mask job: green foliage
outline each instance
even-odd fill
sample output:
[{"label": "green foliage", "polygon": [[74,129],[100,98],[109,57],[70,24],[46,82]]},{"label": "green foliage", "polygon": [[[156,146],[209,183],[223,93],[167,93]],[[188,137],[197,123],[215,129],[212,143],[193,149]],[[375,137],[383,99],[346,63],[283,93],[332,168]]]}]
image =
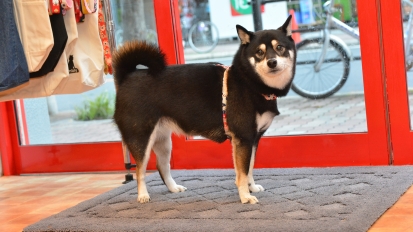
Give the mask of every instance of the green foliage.
[{"label": "green foliage", "polygon": [[104,91],[106,92],[103,92],[94,99],[93,100],[89,100],[89,99],[84,101],[81,107],[75,107],[75,110],[77,115],[77,119],[76,120],[86,121],[91,120],[104,119],[108,119],[113,117],[114,111],[114,94]]}]

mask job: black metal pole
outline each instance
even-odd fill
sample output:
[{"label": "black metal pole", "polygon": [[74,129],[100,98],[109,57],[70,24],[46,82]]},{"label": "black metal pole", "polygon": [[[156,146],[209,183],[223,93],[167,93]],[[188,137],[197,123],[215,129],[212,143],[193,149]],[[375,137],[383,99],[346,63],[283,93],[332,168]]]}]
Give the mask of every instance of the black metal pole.
[{"label": "black metal pole", "polygon": [[252,9],[253,18],[254,26],[254,30],[257,31],[262,30],[263,28],[262,24],[261,9],[261,0],[253,0],[251,1]]}]

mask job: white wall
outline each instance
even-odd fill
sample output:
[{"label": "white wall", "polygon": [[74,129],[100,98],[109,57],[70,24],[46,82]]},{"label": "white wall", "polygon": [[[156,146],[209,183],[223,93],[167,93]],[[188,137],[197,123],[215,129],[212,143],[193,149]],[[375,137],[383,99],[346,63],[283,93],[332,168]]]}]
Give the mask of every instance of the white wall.
[{"label": "white wall", "polygon": [[[209,0],[211,22],[215,24],[218,28],[220,38],[228,38],[237,37],[236,24],[238,24],[244,27],[250,31],[254,31],[254,27],[252,14],[239,16],[232,16],[231,11],[230,0]],[[285,21],[288,16],[287,3],[285,2],[280,2],[276,3],[269,3],[264,6],[265,10],[262,14],[263,29],[276,29],[281,26]]]}]

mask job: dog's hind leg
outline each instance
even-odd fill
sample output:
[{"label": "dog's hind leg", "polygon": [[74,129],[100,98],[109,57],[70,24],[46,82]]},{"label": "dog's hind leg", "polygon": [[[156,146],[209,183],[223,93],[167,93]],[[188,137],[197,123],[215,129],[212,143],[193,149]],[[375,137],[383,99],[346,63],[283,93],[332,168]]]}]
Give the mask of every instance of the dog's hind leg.
[{"label": "dog's hind leg", "polygon": [[136,162],[136,175],[138,195],[137,201],[141,203],[146,203],[150,201],[150,197],[147,189],[145,179],[147,166],[150,155],[150,153],[156,137],[156,130],[153,129],[151,130],[147,128],[146,133],[144,130],[138,131],[141,133],[136,133],[132,136],[128,137],[129,138],[125,143],[127,144],[130,151]]},{"label": "dog's hind leg", "polygon": [[258,203],[258,199],[250,194],[250,192],[248,184],[249,180],[248,175],[251,159],[252,149],[252,144],[244,140],[237,138],[233,136],[231,141],[232,143],[233,154],[233,158],[236,175],[236,180],[235,182],[238,188],[239,195],[242,203],[249,203],[253,204]]},{"label": "dog's hind leg", "polygon": [[259,141],[263,133],[260,133],[257,137],[253,147],[252,150],[251,158],[248,175],[249,185],[249,190],[252,192],[257,192],[264,191],[264,188],[260,185],[255,184],[255,182],[253,176],[253,169],[255,161],[256,154],[258,146]]},{"label": "dog's hind leg", "polygon": [[182,192],[186,190],[186,187],[176,184],[171,175],[170,168],[170,164],[172,145],[171,134],[171,130],[164,126],[160,126],[157,131],[157,135],[154,143],[153,148],[157,158],[157,168],[162,179],[165,184],[170,192]]},{"label": "dog's hind leg", "polygon": [[136,167],[136,174],[138,189],[138,196],[137,201],[141,203],[146,203],[150,201],[150,197],[148,192],[147,189],[145,179],[146,171],[146,167],[149,159],[149,155],[145,155],[144,159],[140,165]]}]

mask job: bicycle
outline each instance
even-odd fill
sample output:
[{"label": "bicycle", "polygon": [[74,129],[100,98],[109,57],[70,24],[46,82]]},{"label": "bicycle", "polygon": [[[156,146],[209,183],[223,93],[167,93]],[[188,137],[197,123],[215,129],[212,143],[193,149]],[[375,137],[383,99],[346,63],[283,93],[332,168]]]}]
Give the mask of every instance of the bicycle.
[{"label": "bicycle", "polygon": [[334,9],[334,0],[329,0],[323,6],[325,14],[325,23],[322,29],[323,33],[321,37],[308,38],[296,44],[297,54],[296,72],[294,80],[292,84],[291,89],[299,95],[311,99],[316,99],[325,98],[332,95],[342,88],[348,78],[350,70],[350,62],[353,58],[350,49],[344,41],[338,37],[331,34],[330,29],[334,27],[359,40],[359,32],[341,21],[333,17]]},{"label": "bicycle", "polygon": [[[320,37],[308,38],[296,44],[297,54],[297,65],[295,77],[291,87],[294,92],[303,97],[311,99],[317,99],[329,97],[341,89],[347,81],[350,70],[350,61],[361,59],[361,57],[353,57],[350,49],[344,41],[330,32],[331,28],[335,28],[345,33],[358,40],[359,40],[359,31],[333,17],[335,10],[334,0],[330,0],[323,4],[325,15],[325,24],[321,29],[324,34]],[[411,10],[408,19],[408,29],[405,35],[405,47],[406,69],[413,67],[413,48],[411,45],[411,40],[413,29],[412,18],[413,20],[413,10]],[[408,4],[413,8],[413,4],[408,0],[400,0],[404,3]]]},{"label": "bicycle", "polygon": [[202,53],[206,53],[211,51],[217,46],[219,38],[219,33],[217,28],[216,25],[209,21],[198,21],[190,27],[188,34],[188,42],[190,46],[195,52]]}]

